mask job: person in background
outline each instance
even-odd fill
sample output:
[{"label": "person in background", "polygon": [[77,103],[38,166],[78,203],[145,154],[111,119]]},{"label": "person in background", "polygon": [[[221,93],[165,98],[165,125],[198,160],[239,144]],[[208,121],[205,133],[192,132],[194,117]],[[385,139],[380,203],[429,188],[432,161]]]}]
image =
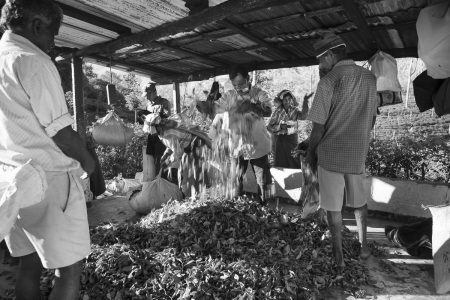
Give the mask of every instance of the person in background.
[{"label": "person in background", "polygon": [[59,74],[48,53],[54,46],[54,39],[61,25],[63,14],[56,2],[49,0],[7,0],[1,11],[0,25],[5,31],[0,41],[0,134],[0,166],[22,166],[30,160],[45,171],[45,177],[48,187],[42,200],[36,204],[19,210],[19,216],[9,234],[5,239],[11,255],[20,259],[16,285],[16,299],[40,299],[40,279],[43,268],[55,270],[55,283],[50,295],[49,299],[78,299],[81,270],[81,262],[90,252],[90,240],[86,206],[84,194],[80,181],[80,164],[87,175],[93,174],[95,163],[81,138],[71,127],[73,121],[66,104]]},{"label": "person in background", "polygon": [[273,142],[275,144],[274,149],[274,166],[277,167],[300,169],[301,167],[300,161],[292,156],[292,151],[298,146],[298,120],[305,120],[309,110],[308,103],[312,94],[306,95],[305,96],[303,101],[302,110],[299,110],[297,101],[293,95],[289,90],[282,90],[277,96],[274,101],[280,103],[273,113],[268,125],[268,130],[273,133],[276,138]]},{"label": "person in background", "polygon": [[249,163],[255,174],[258,187],[258,193],[261,203],[265,203],[266,199],[265,194],[266,185],[271,181],[271,177],[269,169],[268,153],[271,151],[271,138],[265,124],[264,117],[270,117],[271,113],[271,107],[270,100],[266,92],[257,87],[251,86],[248,72],[246,68],[241,65],[233,66],[228,74],[234,89],[225,92],[221,99],[217,101],[215,112],[219,114],[227,111],[231,114],[248,114],[253,116],[255,121],[252,125],[251,131],[249,134],[253,143],[234,160],[235,167],[238,169],[237,173],[238,195],[243,195],[243,179]]},{"label": "person in background", "polygon": [[[166,119],[171,115],[171,107],[170,103],[167,99],[160,97],[157,93],[156,86],[154,83],[150,83],[145,87],[143,95],[147,100],[147,109],[148,113],[152,114],[153,118],[157,118]],[[157,175],[160,171],[161,167],[161,159],[166,150],[166,146],[162,143],[160,139],[157,131],[155,127],[151,125],[147,143],[146,154],[151,156],[153,159],[154,168],[153,177]],[[165,174],[161,174],[164,176]]]},{"label": "person in background", "polygon": [[353,60],[346,58],[346,46],[343,40],[335,34],[329,32],[314,44],[322,76],[318,84],[315,97],[307,120],[313,121],[313,127],[309,140],[309,146],[307,152],[307,161],[318,168],[320,203],[320,207],[326,211],[332,239],[333,251],[337,265],[341,270],[345,265],[342,248],[342,216],[341,211],[343,206],[344,190],[346,205],[354,208],[361,248],[360,258],[364,259],[370,256],[370,251],[367,245],[366,237],[367,225],[367,199],[369,195],[365,182],[365,162],[369,146],[370,132],[375,122],[377,103],[376,78],[370,71],[356,65]]}]

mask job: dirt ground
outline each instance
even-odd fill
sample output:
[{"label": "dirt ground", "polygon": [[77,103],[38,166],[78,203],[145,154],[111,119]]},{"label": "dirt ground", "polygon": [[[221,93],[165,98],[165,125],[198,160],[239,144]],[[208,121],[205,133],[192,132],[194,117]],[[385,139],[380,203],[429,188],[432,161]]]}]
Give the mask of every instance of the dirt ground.
[{"label": "dirt ground", "polygon": [[[401,249],[394,248],[384,236],[384,225],[397,225],[397,222],[378,218],[371,216],[368,222],[368,239],[377,243],[384,254],[378,257],[372,257],[366,262],[369,270],[370,284],[363,287],[367,292],[363,299],[415,300],[426,299],[450,299],[450,295],[436,295],[434,291],[433,272],[433,261],[413,258]],[[137,218],[124,197],[110,197],[94,201],[88,211],[90,225],[94,226],[106,222],[123,222]],[[9,257],[6,249],[0,246],[0,299],[11,299],[15,278],[15,272],[18,266],[16,260]],[[351,300],[356,298],[344,294],[338,289],[330,289],[323,292],[319,299],[342,299]],[[344,223],[351,231],[355,232],[356,224],[352,214],[344,213]],[[298,210],[297,206],[280,202],[278,208],[288,212]],[[276,204],[273,200],[269,205],[275,208]]]}]

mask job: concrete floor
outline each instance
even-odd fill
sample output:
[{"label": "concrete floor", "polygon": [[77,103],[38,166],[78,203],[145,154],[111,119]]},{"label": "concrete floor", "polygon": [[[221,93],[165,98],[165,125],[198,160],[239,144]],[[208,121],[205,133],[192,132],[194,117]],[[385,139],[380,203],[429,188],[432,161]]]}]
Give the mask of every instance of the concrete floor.
[{"label": "concrete floor", "polygon": [[[371,257],[367,262],[370,274],[370,285],[362,287],[368,292],[363,299],[388,299],[392,300],[433,299],[450,299],[450,295],[439,296],[435,294],[433,278],[433,261],[413,258],[403,250],[392,246],[384,235],[384,225],[398,225],[398,222],[373,217],[369,217],[368,226],[368,239],[377,243],[386,253],[383,257]],[[91,206],[88,210],[90,226],[94,226],[106,222],[124,222],[131,219],[135,219],[136,215],[129,205],[125,197],[110,197],[93,201]],[[6,291],[12,289],[15,279],[14,273],[17,268],[17,261],[8,257],[6,250],[0,247],[0,299],[9,299]],[[339,289],[332,289],[323,292],[321,299],[345,299],[350,300],[356,298],[343,294]],[[349,213],[344,213],[344,223],[351,231],[356,232],[356,225],[353,215]],[[280,202],[278,208],[287,212],[297,211],[298,206]],[[273,201],[268,204],[275,209],[277,203]]]}]

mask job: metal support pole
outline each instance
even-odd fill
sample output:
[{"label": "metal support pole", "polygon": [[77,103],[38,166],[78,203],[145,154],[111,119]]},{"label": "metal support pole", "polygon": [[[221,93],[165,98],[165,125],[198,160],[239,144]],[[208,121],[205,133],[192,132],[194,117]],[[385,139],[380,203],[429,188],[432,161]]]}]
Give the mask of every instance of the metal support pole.
[{"label": "metal support pole", "polygon": [[84,108],[83,87],[83,77],[82,62],[82,58],[78,57],[72,57],[72,84],[73,98],[74,120],[74,130],[79,133],[83,141],[86,141],[86,125]]},{"label": "metal support pole", "polygon": [[180,85],[177,81],[176,83],[173,83],[173,101],[174,113],[179,113],[181,112],[180,99]]}]

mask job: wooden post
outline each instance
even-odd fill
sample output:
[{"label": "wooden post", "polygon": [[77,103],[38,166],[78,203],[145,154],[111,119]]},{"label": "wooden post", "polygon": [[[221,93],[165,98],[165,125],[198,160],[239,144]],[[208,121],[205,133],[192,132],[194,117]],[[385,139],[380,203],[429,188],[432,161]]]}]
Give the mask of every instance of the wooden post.
[{"label": "wooden post", "polygon": [[82,58],[78,57],[72,57],[72,82],[73,98],[74,120],[74,130],[76,130],[81,137],[83,141],[86,141],[86,124],[84,116],[84,108],[83,101],[84,103],[83,94],[83,77],[82,62]]},{"label": "wooden post", "polygon": [[406,109],[408,106],[409,94],[410,90],[411,76],[412,63],[413,59],[411,57],[410,61],[408,77],[407,89],[406,93],[405,106]]},{"label": "wooden post", "polygon": [[154,157],[151,155],[146,154],[147,145],[142,147],[143,165],[143,182],[149,182],[153,180],[156,176],[155,163]]},{"label": "wooden post", "polygon": [[176,83],[173,83],[173,101],[174,113],[179,113],[181,112],[180,101],[180,85],[178,82],[174,82]]}]

